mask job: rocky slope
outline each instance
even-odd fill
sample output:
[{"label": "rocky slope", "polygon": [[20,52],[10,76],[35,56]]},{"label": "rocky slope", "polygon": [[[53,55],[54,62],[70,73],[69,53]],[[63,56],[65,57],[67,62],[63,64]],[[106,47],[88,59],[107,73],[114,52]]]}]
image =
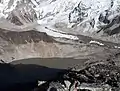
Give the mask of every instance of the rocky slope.
[{"label": "rocky slope", "polygon": [[104,59],[117,52],[119,52],[119,47],[120,45],[116,43],[108,42],[95,39],[85,36],[76,36],[80,39],[76,40],[72,40],[68,38],[57,38],[49,36],[45,33],[36,31],[34,30],[21,32],[17,32],[13,31],[13,32],[1,29],[0,32],[0,53],[0,58],[4,60],[6,60],[6,62],[11,62],[11,61],[20,59],[37,57],[46,58],[58,57],[62,58],[66,58],[70,57],[80,59]]},{"label": "rocky slope", "polygon": [[[115,62],[115,66],[119,67],[120,65],[119,59],[120,49],[120,36],[119,32],[120,20],[120,4],[119,0],[63,0],[0,0],[0,58],[6,62],[18,63],[33,64],[37,64],[37,65],[41,64],[45,66],[59,68],[67,68],[71,66],[75,66],[80,63],[80,69],[86,67],[88,64],[88,67],[94,68],[94,65],[90,66],[91,64],[95,64],[96,68],[96,63],[101,64],[101,63],[105,64],[105,69],[107,69],[108,61],[113,60],[109,62]],[[94,69],[93,70],[101,72],[100,69]],[[64,65],[61,61],[65,61]],[[19,59],[24,59],[22,61]]]}]

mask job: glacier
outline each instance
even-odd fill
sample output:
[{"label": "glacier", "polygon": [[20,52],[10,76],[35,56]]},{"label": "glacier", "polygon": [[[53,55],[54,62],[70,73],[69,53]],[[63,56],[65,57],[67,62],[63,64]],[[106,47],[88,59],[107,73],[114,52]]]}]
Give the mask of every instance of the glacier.
[{"label": "glacier", "polygon": [[93,31],[91,30],[96,31],[100,32],[98,31],[103,30],[109,29],[109,31],[111,31],[120,26],[120,15],[119,17],[120,11],[120,0],[81,0],[77,7],[75,7],[73,11],[69,14],[69,21],[72,23],[77,23],[82,26],[86,26],[88,27],[90,25],[92,27],[90,31],[92,32]]},{"label": "glacier", "polygon": [[[63,37],[63,35],[66,39],[65,35],[59,34],[62,32],[66,32],[67,30],[67,33],[76,33],[80,32],[85,33],[98,33],[102,31],[109,34],[110,35],[114,34],[113,30],[114,30],[120,26],[120,0],[1,0],[0,3],[0,28],[6,29],[12,31],[27,31],[32,29],[36,29],[37,31],[41,31],[40,27],[41,28],[44,29],[43,31],[47,33],[48,35],[56,37]],[[56,27],[54,26],[58,24],[61,25],[62,23],[65,28],[66,29],[61,28],[61,26]],[[56,30],[57,32],[53,31]],[[47,28],[47,29],[45,28],[46,26]],[[46,30],[49,29],[51,30]],[[52,32],[47,32],[50,31]]]}]

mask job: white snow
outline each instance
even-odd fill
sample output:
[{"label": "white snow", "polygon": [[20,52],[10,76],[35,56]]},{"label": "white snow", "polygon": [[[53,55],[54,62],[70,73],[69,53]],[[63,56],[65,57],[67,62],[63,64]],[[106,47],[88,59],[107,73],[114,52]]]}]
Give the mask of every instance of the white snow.
[{"label": "white snow", "polygon": [[[63,21],[68,23],[68,16],[70,12],[70,11],[75,7],[73,6],[78,4],[80,0],[54,0],[56,1],[50,0],[36,0],[38,1],[34,0],[31,0],[31,4],[28,4],[32,6],[32,5],[36,6],[32,8],[35,10],[35,11],[37,15],[38,20],[36,22],[41,26],[36,28],[38,30],[36,31],[45,32],[49,35],[55,37],[59,37],[71,39],[76,40],[78,40],[78,37],[71,35],[66,34],[61,32],[63,30],[59,31],[54,29],[52,29],[52,26],[50,29],[46,29],[45,26],[48,25],[53,25],[57,22],[59,21]],[[8,8],[8,5],[11,0],[2,0],[0,3],[0,11],[1,9],[0,16],[1,16],[5,18],[7,18],[9,13],[13,11],[15,8],[16,10],[17,2],[19,1],[19,2],[23,0],[20,0],[13,0],[13,4]],[[38,4],[37,2],[39,2],[39,6]]]},{"label": "white snow", "polygon": [[18,1],[21,1],[19,0],[14,0],[13,5],[12,3],[12,7],[11,5],[9,9],[8,6],[4,9],[4,13],[10,12],[16,8],[17,4]]},{"label": "white snow", "polygon": [[120,47],[118,46],[113,46],[116,48],[120,49]]},{"label": "white snow", "polygon": [[[109,31],[110,30],[114,29],[118,27],[118,24],[120,27],[120,24],[119,24],[116,22],[113,23],[112,22],[113,21],[115,17],[120,17],[120,0],[81,0],[81,4],[80,2],[79,7],[78,6],[74,8],[76,8],[79,10],[74,9],[71,13],[71,19],[70,19],[72,23],[76,22],[80,24],[79,25],[83,30],[81,31],[89,31],[89,29],[90,29],[91,32],[98,31],[101,29],[99,28],[105,27],[110,24],[109,23],[112,23],[112,24],[113,25],[109,27]],[[91,28],[87,29],[88,26],[89,27],[90,26],[89,22],[92,22],[90,21],[94,19],[95,20],[93,28]],[[110,22],[108,23],[107,23],[103,22],[105,18],[106,16],[107,18]],[[103,20],[99,20],[99,18],[102,13],[102,15],[101,19]],[[79,18],[83,20],[79,22],[78,20]],[[81,10],[81,16],[80,13],[80,8]],[[107,15],[106,13],[107,11]],[[87,26],[85,27],[83,26]],[[85,15],[82,15],[83,14]],[[86,15],[88,16],[85,16]]]},{"label": "white snow", "polygon": [[74,7],[75,4],[79,2],[79,0],[57,0],[53,2],[50,2],[53,0],[49,0],[47,1],[42,3],[38,6],[37,6],[34,8],[36,11],[38,15],[39,17],[40,15],[40,20],[38,20],[39,25],[40,24],[44,24],[41,22],[46,22],[47,25],[49,22],[53,24],[54,23],[63,19],[63,17],[66,17],[67,19],[65,20],[68,22],[67,20],[68,20],[68,16],[70,12]]},{"label": "white snow", "polygon": [[93,44],[97,44],[103,46],[104,44],[97,41],[94,41],[92,40],[88,43]]},{"label": "white snow", "polygon": [[[72,28],[70,27],[75,23],[69,23],[69,13],[73,11],[75,7],[77,7],[80,2],[81,2],[80,8],[84,8],[83,13],[88,14],[88,17],[84,17],[84,20],[78,24],[83,28],[80,29],[84,29],[81,31],[88,31],[92,32],[97,30],[98,28],[98,26],[106,26],[106,24],[99,21],[98,18],[101,13],[104,15],[105,15],[105,10],[109,10],[110,12],[109,16],[108,14],[108,18],[111,22],[116,16],[120,16],[120,0],[113,0],[113,7],[111,9],[111,2],[112,0],[30,0],[29,4],[28,5],[32,6],[35,11],[37,15],[37,19],[36,21],[40,26],[47,27],[49,26],[49,28],[53,30],[50,30],[44,28],[42,31],[46,32],[48,35],[56,37],[63,37],[73,39],[79,39],[75,36],[64,34],[63,35],[60,31],[54,32],[56,31],[51,31],[56,29],[53,28],[54,24],[61,22],[66,24],[67,26],[68,24],[68,28]],[[17,3],[19,1],[19,2],[23,1],[23,0],[1,0],[0,5],[0,18],[3,17],[6,19],[13,10],[16,9]],[[78,17],[80,17],[78,12],[75,11],[75,12],[71,14],[72,20],[75,21],[76,21]],[[91,29],[87,26],[91,26],[87,23],[90,22],[94,17],[95,21],[94,29],[88,30]],[[115,23],[113,27],[112,25],[110,28],[111,30],[114,29],[120,25],[120,24]],[[8,8],[8,4],[12,1],[13,1],[12,6],[11,4]],[[26,26],[30,24],[28,24],[24,23],[27,24],[23,26]],[[96,42],[101,45],[103,44]],[[29,0],[24,0],[26,2]],[[22,12],[24,12],[28,11],[26,10]],[[76,32],[76,30],[73,31]],[[93,41],[90,42],[93,43]],[[30,23],[32,26],[31,22]],[[21,13],[23,14],[25,13]],[[38,28],[37,30],[39,30]],[[61,31],[63,31],[62,29]]]},{"label": "white snow", "polygon": [[59,38],[65,38],[74,40],[78,40],[79,38],[76,36],[66,34],[62,33],[61,33],[56,30],[53,31],[53,30],[47,28],[47,30],[45,27],[39,26],[35,28],[38,30],[36,31],[44,32],[48,34],[50,36],[56,37]]}]

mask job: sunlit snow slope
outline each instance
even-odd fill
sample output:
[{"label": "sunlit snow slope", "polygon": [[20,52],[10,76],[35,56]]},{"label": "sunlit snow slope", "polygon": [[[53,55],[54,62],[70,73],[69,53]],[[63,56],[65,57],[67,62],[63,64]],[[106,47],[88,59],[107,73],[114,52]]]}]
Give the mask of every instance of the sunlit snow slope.
[{"label": "sunlit snow slope", "polygon": [[[62,32],[72,33],[71,32],[72,29],[72,32],[82,32],[91,32],[89,33],[97,32],[97,33],[101,32],[101,30],[111,35],[117,33],[115,32],[117,31],[113,32],[114,29],[119,28],[120,24],[120,0],[1,0],[0,5],[0,27],[8,30],[15,31],[24,31],[36,28],[37,32],[38,31],[42,30],[39,28],[42,28],[44,32],[51,36],[53,35],[57,37],[57,35],[62,37],[66,35],[58,35]],[[54,34],[57,33],[59,34]]]}]

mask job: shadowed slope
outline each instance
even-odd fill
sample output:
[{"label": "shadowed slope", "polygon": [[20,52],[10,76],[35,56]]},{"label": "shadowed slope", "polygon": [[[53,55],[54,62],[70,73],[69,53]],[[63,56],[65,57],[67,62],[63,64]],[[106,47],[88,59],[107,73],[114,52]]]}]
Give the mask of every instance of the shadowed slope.
[{"label": "shadowed slope", "polygon": [[27,65],[23,64],[14,65],[8,64],[0,64],[0,74],[1,72],[0,77],[0,91],[30,91],[30,89],[32,89],[36,87],[38,83],[37,82],[38,80],[45,81],[46,81],[56,78],[59,72],[63,72],[66,70],[64,69],[60,69],[50,68],[43,66],[31,64]]}]

